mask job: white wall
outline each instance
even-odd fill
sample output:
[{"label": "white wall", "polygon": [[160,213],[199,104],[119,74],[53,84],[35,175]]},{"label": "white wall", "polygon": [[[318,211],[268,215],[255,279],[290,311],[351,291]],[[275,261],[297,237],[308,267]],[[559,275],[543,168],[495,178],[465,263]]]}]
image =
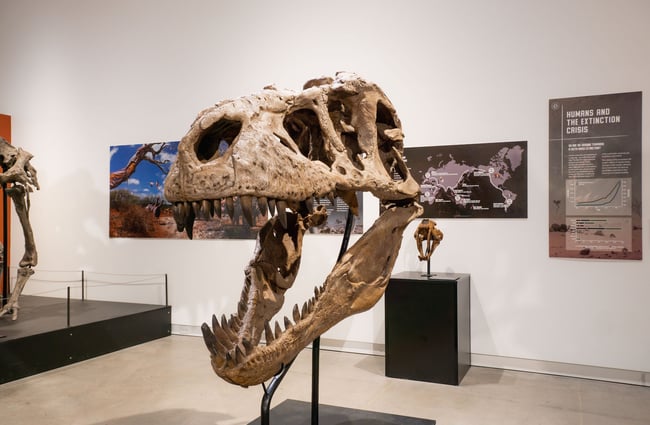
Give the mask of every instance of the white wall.
[{"label": "white wall", "polygon": [[[649,251],[643,261],[582,261],[547,257],[548,128],[547,105],[550,98],[633,91],[650,92],[650,3],[643,0],[620,2],[599,0],[526,2],[516,1],[328,1],[164,1],[0,0],[0,112],[13,115],[13,143],[32,152],[43,188],[32,197],[32,216],[42,269],[169,274],[173,324],[197,326],[215,313],[233,312],[243,280],[243,269],[252,254],[254,241],[184,241],[108,239],[108,200],[109,146],[180,139],[199,110],[222,99],[250,94],[270,83],[297,91],[306,79],[345,70],[354,71],[379,84],[395,104],[404,126],[407,146],[529,140],[529,218],[520,220],[438,220],[446,238],[431,262],[435,270],[472,273],[472,351],[479,355],[513,357],[650,372]],[[290,301],[300,302],[323,280],[334,260],[323,259],[321,252],[337,253],[339,241],[336,237],[311,236],[306,240],[302,271]],[[345,322],[324,336],[330,338],[383,344],[383,302],[373,310]],[[409,227],[395,271],[423,269],[416,256]],[[375,203],[366,196],[366,223],[376,219]],[[643,244],[650,250],[648,213],[644,214]],[[644,135],[643,168],[650,169],[647,130]],[[15,262],[21,254],[17,238],[11,251]],[[644,199],[650,200],[650,185],[645,172]],[[649,129],[650,119],[645,107],[642,126]],[[21,234],[15,219],[12,232]]]}]

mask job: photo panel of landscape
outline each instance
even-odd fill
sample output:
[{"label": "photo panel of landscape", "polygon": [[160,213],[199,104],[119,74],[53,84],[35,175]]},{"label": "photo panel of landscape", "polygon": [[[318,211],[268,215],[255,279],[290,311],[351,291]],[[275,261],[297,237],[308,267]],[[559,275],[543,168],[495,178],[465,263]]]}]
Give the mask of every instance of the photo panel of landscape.
[{"label": "photo panel of landscape", "polygon": [[[109,236],[113,238],[155,238],[188,239],[187,233],[178,231],[173,216],[173,206],[164,198],[164,182],[172,164],[176,160],[179,141],[110,146],[110,204]],[[198,214],[193,227],[193,239],[255,239],[260,229],[269,220],[267,215],[260,215],[255,198],[253,202],[253,222],[251,226],[244,217],[238,197],[233,197],[232,216],[228,213],[227,202],[212,203],[213,214]],[[321,205],[328,213],[327,220],[321,226],[309,228],[309,234],[342,234],[345,229],[348,206],[341,198],[322,198],[315,200],[314,206]],[[363,230],[363,197],[358,194],[359,215],[354,217],[353,234],[361,234]]]}]

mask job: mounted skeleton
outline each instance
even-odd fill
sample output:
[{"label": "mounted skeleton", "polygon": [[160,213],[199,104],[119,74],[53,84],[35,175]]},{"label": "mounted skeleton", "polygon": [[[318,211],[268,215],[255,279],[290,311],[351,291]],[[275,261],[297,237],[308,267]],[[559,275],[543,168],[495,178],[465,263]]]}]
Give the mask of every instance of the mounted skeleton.
[{"label": "mounted skeleton", "polygon": [[35,271],[31,268],[37,265],[37,253],[33,233],[29,219],[30,200],[29,193],[40,188],[38,183],[36,170],[29,162],[34,156],[28,152],[10,145],[5,139],[0,138],[0,163],[3,172],[0,176],[0,183],[7,194],[11,197],[22,228],[25,244],[25,252],[19,263],[19,268],[17,272],[17,278],[15,287],[6,303],[0,310],[0,317],[11,311],[13,312],[12,319],[17,319],[19,306],[18,300],[28,280]]}]

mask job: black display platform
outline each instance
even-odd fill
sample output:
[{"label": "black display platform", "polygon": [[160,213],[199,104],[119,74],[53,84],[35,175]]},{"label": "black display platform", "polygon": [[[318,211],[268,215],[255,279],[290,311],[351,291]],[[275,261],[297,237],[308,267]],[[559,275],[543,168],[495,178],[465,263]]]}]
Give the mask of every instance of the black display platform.
[{"label": "black display platform", "polygon": [[[395,415],[320,404],[319,407],[319,425],[434,425],[436,421],[432,420]],[[292,400],[285,400],[270,411],[270,425],[303,425],[311,423],[311,403],[307,402]],[[260,425],[262,419],[258,418],[247,425]]]},{"label": "black display platform", "polygon": [[0,384],[46,371],[170,335],[171,331],[171,306],[85,300],[70,300],[70,324],[68,328],[67,299],[24,295],[20,299],[20,308],[17,320],[13,321],[10,314],[0,317]]},{"label": "black display platform", "polygon": [[424,276],[418,272],[403,272],[391,276],[385,295],[385,337],[386,345],[385,368],[386,376],[452,385],[459,385],[470,367],[471,359],[470,334],[470,274],[438,273],[430,277]]}]

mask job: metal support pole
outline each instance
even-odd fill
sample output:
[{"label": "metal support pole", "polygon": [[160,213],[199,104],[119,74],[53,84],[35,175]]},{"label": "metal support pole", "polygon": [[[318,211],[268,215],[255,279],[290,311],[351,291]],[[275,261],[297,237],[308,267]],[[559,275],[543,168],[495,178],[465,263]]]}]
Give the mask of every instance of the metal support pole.
[{"label": "metal support pole", "polygon": [[[320,342],[320,336],[312,342],[312,391],[311,414],[311,425],[318,425],[319,415],[319,364]],[[280,372],[272,378],[271,382],[268,388],[263,384],[264,394],[261,405],[261,425],[270,425],[270,410],[271,398],[282,380],[295,360],[295,358],[291,362],[283,366]],[[338,257],[337,262],[341,260],[348,247],[354,220],[354,216],[352,211],[348,210],[345,230]]]},{"label": "metal support pole", "polygon": [[169,306],[168,299],[168,276],[169,275],[165,274],[165,283],[164,281],[165,287],[165,306]]},{"label": "metal support pole", "polygon": [[70,286],[68,286],[67,289],[67,326],[69,329],[70,325]]}]

